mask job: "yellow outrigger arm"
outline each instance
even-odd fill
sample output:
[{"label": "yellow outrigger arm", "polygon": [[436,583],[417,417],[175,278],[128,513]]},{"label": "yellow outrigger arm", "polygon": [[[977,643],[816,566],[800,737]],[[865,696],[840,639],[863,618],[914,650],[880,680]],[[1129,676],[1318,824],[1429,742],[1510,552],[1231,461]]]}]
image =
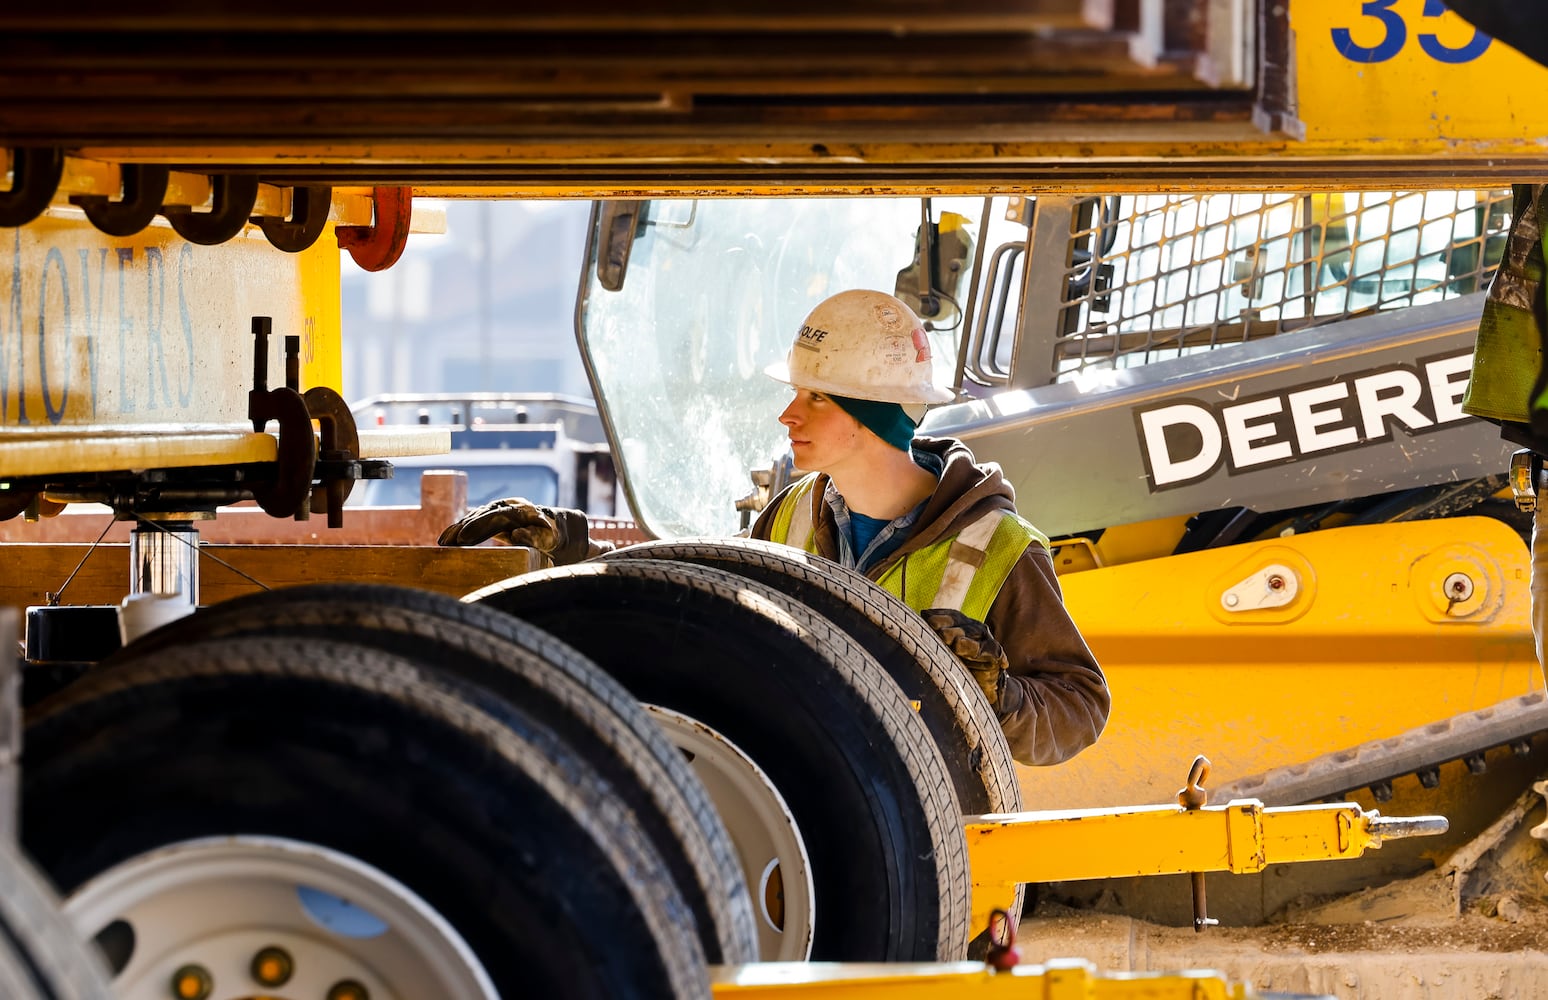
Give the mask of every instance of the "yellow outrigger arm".
[{"label": "yellow outrigger arm", "polygon": [[1203,783],[1211,771],[1208,757],[1197,755],[1174,805],[1141,806],[1010,813],[963,817],[972,874],[972,927],[990,927],[991,918],[1013,897],[1018,884],[1191,873],[1195,930],[1216,922],[1207,917],[1204,872],[1258,873],[1270,864],[1357,858],[1387,839],[1445,834],[1450,822],[1443,816],[1384,817],[1350,802],[1268,808],[1258,799],[1235,799],[1223,806],[1209,807]]},{"label": "yellow outrigger arm", "polygon": [[1248,985],[1230,982],[1214,971],[1102,973],[1082,959],[1054,959],[1044,964],[1019,966],[1004,972],[993,971],[980,962],[925,963],[821,963],[775,962],[713,968],[711,974],[712,993],[715,998],[770,998],[776,1000],[957,1000],[964,997],[1011,1000],[1247,1000],[1258,995]]},{"label": "yellow outrigger arm", "polygon": [[[980,815],[963,817],[974,879],[974,927],[988,926],[989,910],[1017,883],[1222,871],[1251,874],[1271,864],[1357,858],[1389,839],[1445,833],[1449,822],[1442,816],[1385,817],[1349,802],[1271,808],[1254,799],[1238,799],[1221,806],[1166,805]],[[1249,987],[1208,971],[1165,973],[1101,973],[1082,959],[1062,959],[995,972],[983,962],[917,963],[768,963],[720,967],[711,973],[715,997],[862,1000],[954,1000],[959,997],[1058,1000],[1242,1000],[1256,995]]]},{"label": "yellow outrigger arm", "polygon": [[1389,839],[1446,833],[1448,821],[1442,816],[1385,817],[1351,802],[1269,808],[1256,799],[1236,799],[1224,805],[1193,808],[1170,805],[1034,812],[964,817],[975,887],[1022,883],[1223,871],[1238,873],[1259,872],[1271,864],[1356,858]]}]

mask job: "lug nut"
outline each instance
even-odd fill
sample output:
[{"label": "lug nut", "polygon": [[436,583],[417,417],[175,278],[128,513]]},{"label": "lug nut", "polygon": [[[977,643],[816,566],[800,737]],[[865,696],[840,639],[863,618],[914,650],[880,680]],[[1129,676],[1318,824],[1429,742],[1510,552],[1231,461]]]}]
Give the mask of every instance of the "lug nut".
[{"label": "lug nut", "polygon": [[266,987],[273,987],[282,985],[290,979],[294,970],[292,959],[287,952],[276,946],[269,946],[260,950],[255,954],[250,966],[250,972],[254,980],[259,984]]},{"label": "lug nut", "polygon": [[353,980],[342,980],[332,986],[326,996],[326,1000],[369,1000],[369,993],[364,986]]},{"label": "lug nut", "polygon": [[205,1000],[213,990],[213,981],[208,971],[199,965],[189,964],[181,967],[174,973],[171,982],[172,996],[177,1000]]}]

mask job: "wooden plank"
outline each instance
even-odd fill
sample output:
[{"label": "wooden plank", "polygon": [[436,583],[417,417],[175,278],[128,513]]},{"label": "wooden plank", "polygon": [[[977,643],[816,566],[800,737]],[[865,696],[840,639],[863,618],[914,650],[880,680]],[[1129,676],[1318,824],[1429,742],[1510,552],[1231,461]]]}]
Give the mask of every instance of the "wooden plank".
[{"label": "wooden plank", "polygon": [[[201,546],[200,584],[201,604],[208,605],[257,591],[320,582],[359,582],[410,586],[456,596],[537,568],[538,554],[529,548],[505,546],[450,548],[422,546],[211,545]],[[128,544],[60,544],[0,543],[0,609],[46,605],[48,592],[62,589],[61,604],[82,605],[118,604],[129,590]]]}]

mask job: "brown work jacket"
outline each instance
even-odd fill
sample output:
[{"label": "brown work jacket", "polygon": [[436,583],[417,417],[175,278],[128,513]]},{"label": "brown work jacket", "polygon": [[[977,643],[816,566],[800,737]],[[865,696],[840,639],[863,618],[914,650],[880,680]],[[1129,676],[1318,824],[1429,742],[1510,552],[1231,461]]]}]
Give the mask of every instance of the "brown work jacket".
[{"label": "brown work jacket", "polygon": [[[1110,694],[1101,668],[1066,610],[1049,551],[1035,541],[1024,552],[991,605],[986,624],[1008,654],[1010,683],[1004,684],[995,709],[1016,761],[1031,765],[1053,765],[1068,759],[1097,740],[1110,712]],[[937,454],[945,463],[940,482],[901,546],[864,573],[875,581],[906,555],[956,533],[989,510],[1015,510],[1014,491],[995,464],[978,464],[965,444],[953,439],[920,437],[914,438],[913,449]],[[823,496],[829,480],[821,475],[810,496],[814,504],[813,530],[819,555],[837,561],[841,557],[835,520]],[[750,530],[753,538],[769,539],[775,513],[789,491],[773,499]]]}]

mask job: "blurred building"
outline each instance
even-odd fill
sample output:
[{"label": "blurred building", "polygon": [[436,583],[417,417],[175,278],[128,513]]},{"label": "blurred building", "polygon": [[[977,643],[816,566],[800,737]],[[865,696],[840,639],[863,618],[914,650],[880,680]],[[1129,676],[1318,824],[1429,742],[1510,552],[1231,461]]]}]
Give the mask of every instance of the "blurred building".
[{"label": "blurred building", "polygon": [[342,264],[343,390],[347,400],[384,392],[547,391],[589,396],[590,390],[575,342],[573,315],[591,203],[568,201],[445,201],[446,234],[411,236],[402,258],[391,269],[376,273],[363,272],[346,256]]}]

